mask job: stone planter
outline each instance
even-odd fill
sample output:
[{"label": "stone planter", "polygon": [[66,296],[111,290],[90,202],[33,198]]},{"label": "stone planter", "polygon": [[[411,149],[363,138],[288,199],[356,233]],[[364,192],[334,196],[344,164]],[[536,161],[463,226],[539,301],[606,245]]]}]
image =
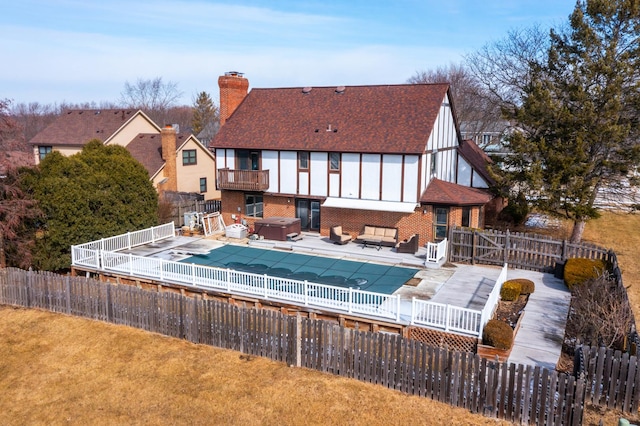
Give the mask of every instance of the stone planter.
[{"label": "stone planter", "polygon": [[[478,344],[476,353],[482,358],[492,361],[506,362],[511,352],[513,346],[508,349],[499,349],[492,346],[484,345],[480,341]],[[525,314],[524,310],[518,319],[518,320],[513,330],[513,337],[514,341],[522,320]]]}]

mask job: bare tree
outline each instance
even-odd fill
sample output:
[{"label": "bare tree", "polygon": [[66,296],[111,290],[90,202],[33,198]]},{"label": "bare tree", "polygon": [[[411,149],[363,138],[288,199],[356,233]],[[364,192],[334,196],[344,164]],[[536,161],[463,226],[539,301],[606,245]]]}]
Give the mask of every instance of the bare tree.
[{"label": "bare tree", "polygon": [[503,133],[508,125],[506,121],[502,119],[499,105],[495,102],[495,98],[486,91],[472,72],[463,64],[453,64],[443,67],[439,67],[434,70],[419,71],[408,79],[409,83],[415,84],[426,83],[449,83],[459,124],[464,137],[473,139],[483,147],[489,143],[495,142],[495,140],[482,139],[481,134],[493,134],[497,136]]},{"label": "bare tree", "polygon": [[501,107],[509,106],[514,107],[520,104],[527,85],[530,80],[531,65],[544,62],[549,43],[548,33],[538,26],[513,30],[502,40],[488,44],[479,50],[465,57],[465,62],[476,81],[482,88],[484,94],[491,97],[493,103]]},{"label": "bare tree", "polygon": [[0,267],[5,268],[8,259],[9,263],[24,267],[28,266],[30,259],[30,247],[33,243],[33,239],[28,237],[31,227],[26,225],[27,221],[38,217],[39,211],[36,206],[36,202],[22,189],[20,182],[20,175],[15,166],[15,161],[11,155],[12,152],[24,150],[24,140],[20,126],[9,114],[10,101],[6,100],[0,100],[0,166],[3,170],[0,174]]},{"label": "bare tree", "polygon": [[170,123],[167,119],[167,111],[176,105],[183,93],[178,89],[178,84],[174,82],[164,82],[161,76],[153,79],[138,79],[132,84],[127,81],[121,94],[120,103],[127,108],[141,109],[146,113],[157,123],[161,125]]},{"label": "bare tree", "polygon": [[567,343],[573,346],[579,340],[588,345],[603,346],[610,348],[623,349],[625,339],[631,328],[633,321],[633,315],[630,308],[625,288],[619,286],[607,276],[605,275],[590,280],[581,285],[574,286],[571,305],[567,323],[566,332]]}]

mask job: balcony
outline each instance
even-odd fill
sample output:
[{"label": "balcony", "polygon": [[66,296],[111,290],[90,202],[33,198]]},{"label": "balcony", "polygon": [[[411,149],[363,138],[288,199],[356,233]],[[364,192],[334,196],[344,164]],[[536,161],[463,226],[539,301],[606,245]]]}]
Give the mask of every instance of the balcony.
[{"label": "balcony", "polygon": [[266,191],[269,187],[269,170],[233,170],[225,168],[218,170],[217,180],[218,188],[228,190],[259,191]]}]

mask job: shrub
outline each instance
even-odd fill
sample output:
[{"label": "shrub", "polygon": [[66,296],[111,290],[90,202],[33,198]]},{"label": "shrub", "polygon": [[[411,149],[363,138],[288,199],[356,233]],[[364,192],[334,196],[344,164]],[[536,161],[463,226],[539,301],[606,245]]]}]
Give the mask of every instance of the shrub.
[{"label": "shrub", "polygon": [[499,320],[491,319],[484,328],[482,338],[483,344],[492,346],[498,349],[510,349],[513,343],[513,330],[508,323]]},{"label": "shrub", "polygon": [[604,260],[597,259],[575,258],[571,258],[566,261],[564,272],[564,282],[572,292],[575,286],[580,285],[589,280],[601,276],[605,270],[606,264]]},{"label": "shrub", "polygon": [[502,286],[500,293],[501,299],[504,301],[512,301],[517,300],[521,293],[521,284],[515,280],[506,281]]},{"label": "shrub", "polygon": [[516,282],[520,284],[520,294],[524,295],[528,295],[534,293],[535,289],[535,285],[534,282],[528,279],[520,278],[516,279],[509,280],[505,283]]}]

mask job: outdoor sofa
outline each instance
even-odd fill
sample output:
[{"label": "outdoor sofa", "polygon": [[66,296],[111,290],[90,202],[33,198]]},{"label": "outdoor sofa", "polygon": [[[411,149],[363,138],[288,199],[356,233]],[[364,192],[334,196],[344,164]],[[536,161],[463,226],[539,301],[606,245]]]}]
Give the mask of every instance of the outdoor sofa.
[{"label": "outdoor sofa", "polygon": [[366,243],[372,243],[381,246],[388,246],[393,247],[397,244],[398,234],[397,228],[383,227],[379,226],[365,225],[361,233],[357,236],[356,241]]}]

